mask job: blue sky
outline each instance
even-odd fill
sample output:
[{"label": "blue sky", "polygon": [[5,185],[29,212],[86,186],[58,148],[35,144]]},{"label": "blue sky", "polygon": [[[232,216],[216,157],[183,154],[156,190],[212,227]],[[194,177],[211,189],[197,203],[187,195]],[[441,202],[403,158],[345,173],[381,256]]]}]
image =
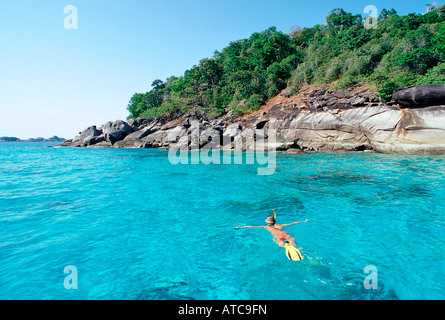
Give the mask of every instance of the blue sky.
[{"label": "blue sky", "polygon": [[[95,0],[0,0],[0,136],[15,136],[23,139],[40,136],[47,137],[55,135],[71,138],[90,125],[101,125],[110,120],[125,119],[127,115],[126,106],[133,93],[149,91],[152,81],[159,78],[163,80],[172,75],[179,76],[203,58],[212,56],[215,50],[221,50],[232,41],[248,37],[254,32],[262,31],[273,25],[285,33],[294,25],[305,27],[321,24],[331,9],[339,7],[355,14],[362,13],[366,5],[375,5],[379,11],[384,8],[395,8],[401,16],[413,12],[422,13],[429,1],[394,0],[390,1],[372,0],[331,1],[269,0]],[[78,30],[68,30],[64,28],[65,13],[64,8],[68,5],[75,5],[78,11]],[[440,5],[445,1],[435,1]]]}]

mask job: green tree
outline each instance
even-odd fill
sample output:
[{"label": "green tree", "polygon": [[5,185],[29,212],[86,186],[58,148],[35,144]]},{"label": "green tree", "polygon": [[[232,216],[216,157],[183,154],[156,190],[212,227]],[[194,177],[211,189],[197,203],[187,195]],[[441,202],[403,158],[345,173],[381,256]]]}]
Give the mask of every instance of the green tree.
[{"label": "green tree", "polygon": [[129,118],[135,118],[139,117],[139,116],[144,109],[144,105],[142,103],[145,94],[135,93],[131,98],[127,106],[127,110],[130,112]]},{"label": "green tree", "polygon": [[354,25],[361,24],[362,19],[361,15],[353,15],[344,11],[343,9],[338,8],[333,10],[332,10],[326,18],[326,22],[329,29],[334,33],[339,33],[346,28]]},{"label": "green tree", "polygon": [[383,8],[379,16],[379,20],[385,20],[392,16],[398,16],[397,13],[397,11],[393,8],[389,10]]},{"label": "green tree", "polygon": [[159,79],[155,79],[152,84],[153,89],[146,97],[151,107],[160,107],[163,101],[163,96],[165,85],[163,81]]},{"label": "green tree", "polygon": [[445,62],[439,64],[433,68],[429,70],[428,71],[424,76],[418,79],[416,84],[420,85],[427,84],[445,84]]}]

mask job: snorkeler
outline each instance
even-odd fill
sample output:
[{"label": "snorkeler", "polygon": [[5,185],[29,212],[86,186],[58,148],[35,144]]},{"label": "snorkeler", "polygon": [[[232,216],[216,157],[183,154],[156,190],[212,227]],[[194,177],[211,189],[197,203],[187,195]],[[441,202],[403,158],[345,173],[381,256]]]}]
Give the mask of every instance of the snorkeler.
[{"label": "snorkeler", "polygon": [[281,247],[286,249],[286,254],[290,260],[302,260],[301,254],[296,247],[295,237],[291,236],[288,232],[282,231],[283,227],[293,225],[300,223],[305,223],[311,220],[301,221],[295,222],[287,224],[276,224],[276,214],[274,209],[275,216],[268,216],[266,220],[267,226],[252,226],[236,227],[233,229],[252,228],[263,228],[269,231],[273,236],[276,243]]}]

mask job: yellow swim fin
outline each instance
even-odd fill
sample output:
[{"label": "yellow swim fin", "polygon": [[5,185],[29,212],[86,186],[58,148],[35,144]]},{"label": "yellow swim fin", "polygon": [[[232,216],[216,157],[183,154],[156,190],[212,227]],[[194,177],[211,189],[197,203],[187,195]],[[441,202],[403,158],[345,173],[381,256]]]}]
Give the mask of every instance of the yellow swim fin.
[{"label": "yellow swim fin", "polygon": [[289,260],[295,261],[299,261],[303,260],[303,257],[299,250],[287,242],[285,245],[286,254]]}]

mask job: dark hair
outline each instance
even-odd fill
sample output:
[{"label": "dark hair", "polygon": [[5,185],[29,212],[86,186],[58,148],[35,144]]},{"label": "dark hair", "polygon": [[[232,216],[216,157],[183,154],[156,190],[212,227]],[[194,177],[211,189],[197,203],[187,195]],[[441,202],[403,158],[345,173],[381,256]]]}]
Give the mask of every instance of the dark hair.
[{"label": "dark hair", "polygon": [[267,220],[265,221],[270,220],[274,222],[276,221],[273,215],[271,215],[267,217],[266,219]]}]

